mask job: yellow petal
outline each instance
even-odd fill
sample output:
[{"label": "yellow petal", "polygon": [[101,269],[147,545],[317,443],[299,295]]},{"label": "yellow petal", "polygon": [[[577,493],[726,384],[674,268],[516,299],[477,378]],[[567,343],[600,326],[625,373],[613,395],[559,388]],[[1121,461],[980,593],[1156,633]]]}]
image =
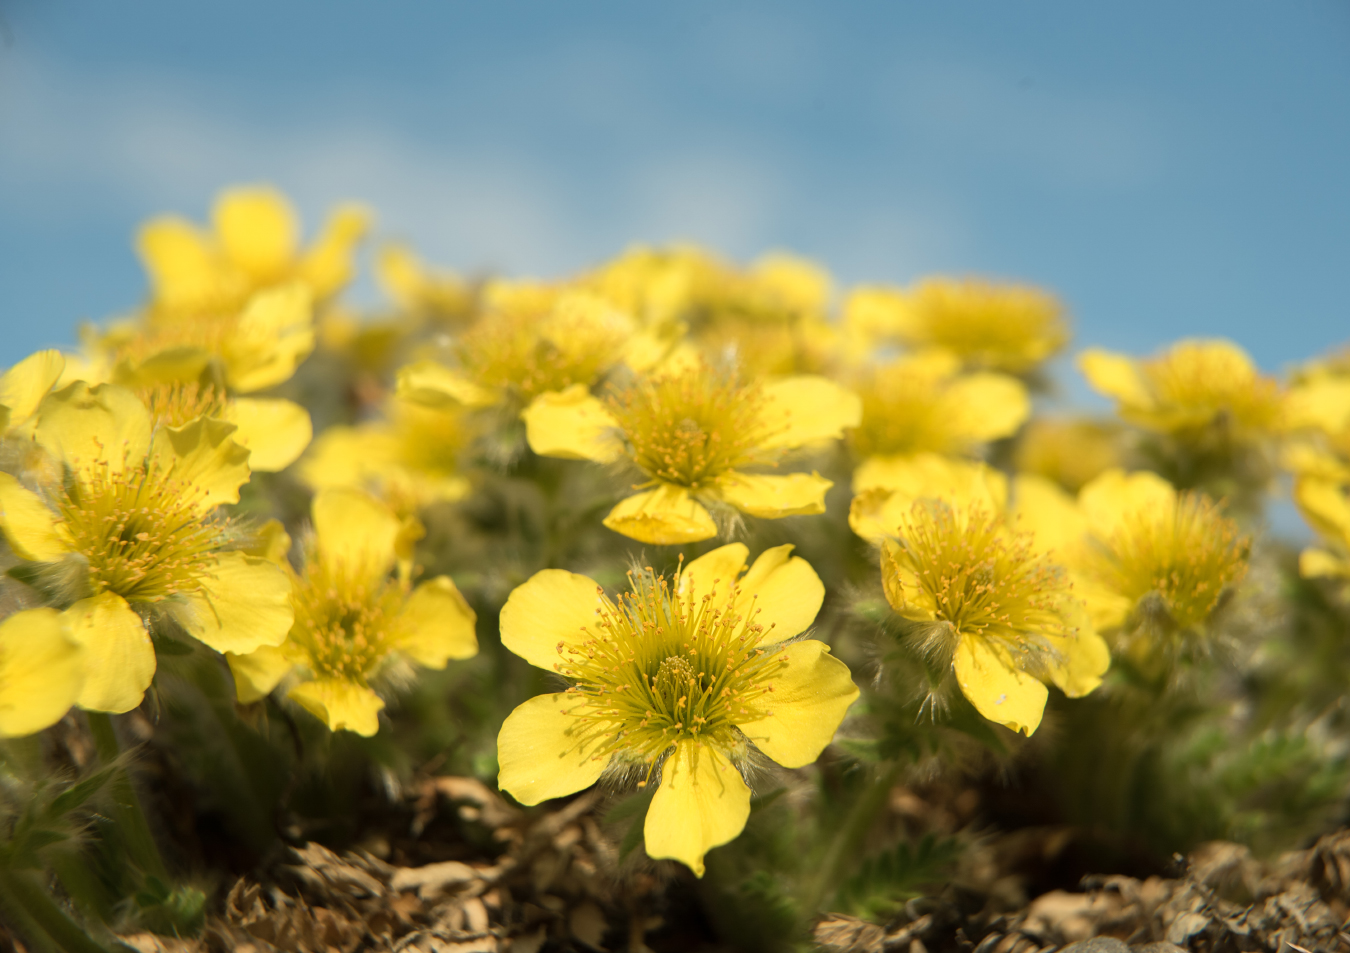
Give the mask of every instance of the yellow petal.
[{"label": "yellow petal", "polygon": [[488,407],[496,402],[495,395],[477,385],[461,374],[433,361],[418,361],[402,368],[396,374],[396,393],[399,398],[430,407],[441,407],[462,405],[469,407]]},{"label": "yellow petal", "polygon": [[151,421],[149,413],[135,393],[118,386],[107,384],[91,387],[83,382],[77,382],[47,396],[40,404],[37,415],[36,440],[59,460],[75,469],[92,465],[95,461],[106,460],[112,473],[120,473],[127,464],[138,466],[144,461],[151,442]]},{"label": "yellow petal", "polygon": [[498,737],[499,787],[523,804],[532,806],[546,800],[574,793],[596,783],[609,761],[609,755],[596,757],[593,747],[584,747],[577,736],[586,726],[578,717],[584,706],[574,696],[564,692],[534,697],[516,708],[505,720]]},{"label": "yellow petal", "polygon": [[765,627],[760,640],[765,643],[780,642],[800,634],[813,623],[823,602],[825,592],[823,584],[813,568],[801,557],[791,556],[793,544],[786,544],[763,551],[740,581],[735,608],[744,615],[754,612],[754,621]]},{"label": "yellow petal", "polygon": [[299,475],[304,482],[316,489],[343,486],[354,487],[361,486],[378,474],[385,472],[395,465],[399,455],[399,442],[395,434],[382,424],[367,424],[358,427],[336,426],[325,429],[314,442],[309,453],[299,466]]},{"label": "yellow petal", "polygon": [[285,568],[289,563],[289,553],[292,546],[291,538],[280,521],[276,519],[269,519],[258,529],[246,546],[242,547],[242,551],[249,555],[265,559]]},{"label": "yellow petal", "polygon": [[295,254],[298,243],[298,224],[292,206],[281,193],[270,187],[245,187],[228,190],[220,196],[213,210],[214,225],[225,253],[232,263],[259,281],[271,280],[285,271]]},{"label": "yellow petal", "polygon": [[1350,495],[1343,491],[1339,481],[1313,477],[1300,476],[1294,482],[1293,497],[1301,513],[1311,526],[1321,534],[1331,539],[1339,539],[1350,545]]},{"label": "yellow petal", "polygon": [[858,535],[874,545],[879,545],[888,536],[896,534],[904,516],[910,512],[913,502],[902,495],[882,487],[873,487],[859,491],[850,503],[849,522],[850,528]]},{"label": "yellow petal", "polygon": [[229,386],[236,392],[247,393],[274,386],[290,378],[299,364],[313,349],[315,342],[312,294],[307,286],[297,281],[257,293],[250,298],[241,315],[233,335],[224,343],[222,357],[225,362]]},{"label": "yellow petal", "polygon": [[0,519],[6,539],[17,554],[27,560],[56,561],[70,551],[70,546],[59,533],[53,512],[37,495],[20,485],[16,478],[9,474],[0,472]]},{"label": "yellow petal", "polygon": [[1039,680],[1015,667],[1007,650],[985,637],[961,634],[955,651],[954,668],[960,689],[984,718],[1030,736],[1040,724],[1048,694],[1047,689]]},{"label": "yellow petal", "polygon": [[759,702],[770,710],[766,717],[737,724],[742,732],[765,754],[784,767],[797,768],[813,763],[833,737],[847,710],[861,693],[852,680],[847,665],[831,655],[826,644],[815,640],[804,640],[784,646],[775,657],[784,664],[783,670],[769,676],[773,690]]},{"label": "yellow petal", "polygon": [[1048,673],[1053,683],[1069,697],[1081,697],[1090,693],[1100,686],[1102,678],[1110,666],[1110,651],[1105,641],[1091,628],[1084,626],[1072,637],[1046,634],[1045,637],[1058,656],[1048,667]]},{"label": "yellow petal", "polygon": [[944,406],[950,408],[952,415],[949,425],[965,439],[975,441],[987,441],[1010,436],[1029,418],[1031,405],[1025,384],[1009,375],[994,373],[976,373],[957,378],[950,383],[942,399]]},{"label": "yellow petal", "polygon": [[399,646],[404,653],[423,666],[438,669],[444,668],[449,659],[466,659],[478,654],[475,626],[477,616],[449,577],[441,576],[423,582],[414,590],[398,617],[398,623],[403,634]]},{"label": "yellow petal", "polygon": [[219,270],[216,254],[208,238],[192,223],[176,217],[165,216],[153,219],[142,227],[137,238],[137,251],[149,275],[155,299],[171,308],[196,306],[208,300],[219,290]]},{"label": "yellow petal", "polygon": [[1153,406],[1153,398],[1134,360],[1124,355],[1091,347],[1080,354],[1076,363],[1093,388],[1104,395],[1110,396],[1129,406],[1147,408]]},{"label": "yellow petal", "polygon": [[687,489],[669,484],[662,484],[656,488],[627,498],[614,507],[603,522],[606,527],[630,538],[650,544],[659,545],[693,542],[714,537],[717,533],[716,526],[706,509],[692,498]]},{"label": "yellow petal", "polygon": [[290,690],[287,696],[324,722],[331,731],[348,730],[366,737],[374,736],[379,730],[379,713],[386,705],[370,688],[337,679],[325,679],[300,683]]},{"label": "yellow petal", "polygon": [[1350,576],[1350,561],[1326,550],[1311,548],[1302,551],[1299,558],[1299,569],[1300,575],[1306,578]]},{"label": "yellow petal", "polygon": [[312,247],[304,256],[300,265],[300,275],[309,285],[317,298],[322,300],[334,294],[350,281],[354,270],[353,259],[355,248],[369,228],[371,215],[364,207],[353,204],[344,204],[336,209],[326,223],[324,229]]},{"label": "yellow petal", "polygon": [[283,569],[272,561],[238,552],[228,552],[219,555],[209,575],[202,579],[203,591],[189,593],[172,611],[184,629],[200,641],[217,651],[247,654],[264,645],[276,646],[284,643],[295,616],[290,602],[291,582]]},{"label": "yellow petal", "polygon": [[211,418],[200,418],[180,428],[163,427],[156,432],[152,445],[152,454],[172,478],[187,484],[202,495],[195,501],[199,510],[205,512],[223,504],[230,504],[239,502],[239,487],[250,480],[249,451],[232,440],[235,425]]},{"label": "yellow petal", "polygon": [[704,857],[709,850],[733,839],[742,831],[749,816],[751,792],[740,774],[730,762],[713,748],[682,741],[663,765],[660,785],[651,803],[644,825],[645,850],[652,859],[673,859],[685,864],[700,878],[705,871]]},{"label": "yellow petal", "polygon": [[588,627],[594,634],[597,617],[603,598],[597,583],[586,576],[557,569],[547,569],[539,572],[512,591],[500,614],[500,636],[503,646],[537,667],[553,672],[560,659],[559,644],[578,645],[592,637],[581,630]]},{"label": "yellow petal", "polygon": [[693,560],[683,567],[676,590],[683,596],[692,591],[698,599],[714,593],[723,594],[728,593],[746,567],[749,550],[743,543],[732,543],[717,548]]},{"label": "yellow petal", "polygon": [[48,727],[61,719],[79,697],[85,678],[85,666],[81,648],[67,633],[60,613],[52,609],[43,608],[20,611],[0,622],[0,737],[14,737],[32,734]]},{"label": "yellow petal", "polygon": [[881,541],[880,567],[884,594],[888,602],[902,617],[918,622],[930,622],[937,620],[937,602],[931,593],[924,587],[920,572],[904,548],[898,541],[889,538]]},{"label": "yellow petal", "polygon": [[385,575],[394,565],[403,524],[390,507],[363,490],[343,487],[323,489],[316,496],[313,503],[313,518],[319,557],[334,565],[345,565],[353,570],[379,577]]},{"label": "yellow petal", "polygon": [[1001,513],[1006,509],[1008,494],[1006,477],[981,462],[955,459],[932,453],[919,453],[905,456],[876,456],[868,458],[854,473],[853,486],[855,494],[874,488],[883,488],[897,492],[906,511],[916,499],[943,499],[962,506],[978,505],[988,512]]},{"label": "yellow petal", "polygon": [[199,380],[215,359],[211,350],[199,345],[180,345],[157,350],[139,362],[130,358],[122,359],[113,370],[113,382],[125,387],[136,388],[179,382]]},{"label": "yellow petal", "polygon": [[249,450],[248,467],[255,472],[276,472],[284,469],[300,457],[311,441],[313,434],[309,413],[302,407],[290,401],[281,399],[238,398],[226,406],[224,419],[238,428],[232,437],[236,442]]},{"label": "yellow petal", "polygon": [[1101,474],[1084,486],[1079,495],[1079,503],[1092,533],[1104,539],[1110,537],[1124,520],[1147,514],[1152,515],[1169,513],[1175,510],[1177,499],[1176,490],[1163,478],[1151,472],[1126,473],[1119,469],[1111,469]]},{"label": "yellow petal", "polygon": [[10,425],[14,425],[33,415],[40,402],[58,381],[65,367],[65,357],[58,350],[43,350],[27,357],[9,369],[0,379],[0,403],[9,409]]},{"label": "yellow petal", "polygon": [[1042,476],[1022,473],[1015,478],[1014,488],[1013,523],[1017,530],[1033,533],[1037,551],[1055,553],[1062,561],[1073,554],[1081,545],[1087,529],[1087,522],[1075,500],[1056,483]]},{"label": "yellow petal", "polygon": [[622,456],[623,448],[616,431],[618,425],[601,400],[591,395],[585,385],[575,384],[559,392],[545,392],[534,399],[521,415],[526,425],[527,441],[535,453],[545,456],[609,463]]},{"label": "yellow petal", "polygon": [[294,667],[294,662],[284,647],[263,646],[247,654],[226,653],[226,658],[235,682],[237,699],[242,704],[249,704],[267,696]]},{"label": "yellow petal", "polygon": [[762,445],[773,448],[789,448],[841,437],[845,429],[859,426],[862,418],[862,402],[859,396],[827,378],[811,375],[801,375],[772,381],[764,386],[766,401],[764,419],[771,435]]},{"label": "yellow petal", "polygon": [[833,483],[817,474],[796,473],[784,476],[752,474],[729,471],[718,480],[717,493],[723,501],[741,511],[760,518],[780,518],[793,515],[813,515],[825,512],[824,496]]},{"label": "yellow petal", "polygon": [[82,647],[85,661],[85,680],[77,700],[79,706],[89,710],[119,713],[131,710],[139,705],[156,672],[156,659],[151,640],[141,619],[120,596],[107,592],[77,602],[63,613],[69,636]]}]

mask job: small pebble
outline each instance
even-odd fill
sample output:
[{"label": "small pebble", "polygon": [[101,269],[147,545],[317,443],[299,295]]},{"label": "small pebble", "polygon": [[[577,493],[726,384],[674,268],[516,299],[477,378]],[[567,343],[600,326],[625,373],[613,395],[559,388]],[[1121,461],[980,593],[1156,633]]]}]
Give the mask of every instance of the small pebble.
[{"label": "small pebble", "polygon": [[1165,941],[1161,941],[1133,947],[1134,953],[1187,953],[1186,949],[1173,943]]}]

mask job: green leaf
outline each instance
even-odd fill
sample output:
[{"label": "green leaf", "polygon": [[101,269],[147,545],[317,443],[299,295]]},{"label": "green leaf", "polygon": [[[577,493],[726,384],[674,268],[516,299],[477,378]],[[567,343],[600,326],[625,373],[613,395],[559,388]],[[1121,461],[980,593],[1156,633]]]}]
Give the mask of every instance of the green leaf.
[{"label": "green leaf", "polygon": [[81,806],[100,791],[112,779],[119,769],[113,766],[104,768],[72,785],[55,797],[46,812],[51,817],[59,817]]}]

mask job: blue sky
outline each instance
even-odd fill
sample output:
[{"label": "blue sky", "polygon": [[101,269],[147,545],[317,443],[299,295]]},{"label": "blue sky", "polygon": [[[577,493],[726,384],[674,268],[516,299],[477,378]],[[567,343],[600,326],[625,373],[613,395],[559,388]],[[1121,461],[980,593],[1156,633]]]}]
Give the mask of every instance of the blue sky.
[{"label": "blue sky", "polygon": [[216,190],[233,182],[272,181],[293,195],[311,225],[331,202],[358,197],[377,209],[381,234],[410,239],[431,260],[462,269],[551,276],[594,263],[637,241],[699,240],[741,259],[778,247],[819,258],[842,282],[906,282],[930,272],[977,273],[1042,283],[1070,302],[1081,344],[1148,352],[1181,335],[1230,335],[1272,371],[1350,337],[1350,3],[1189,2],[719,3],[435,3],[298,0],[189,4],[176,0],[13,0],[0,4],[10,34],[0,56],[0,364],[40,346],[72,341],[76,321],[109,317],[135,306],[144,284],[129,241],[139,220],[163,210],[203,217]]}]

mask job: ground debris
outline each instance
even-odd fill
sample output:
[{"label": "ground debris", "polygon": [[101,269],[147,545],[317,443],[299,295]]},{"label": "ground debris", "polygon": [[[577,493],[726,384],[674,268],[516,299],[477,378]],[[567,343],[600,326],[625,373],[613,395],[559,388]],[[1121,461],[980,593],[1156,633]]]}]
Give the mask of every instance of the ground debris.
[{"label": "ground debris", "polygon": [[412,953],[533,953],[546,945],[603,951],[608,933],[624,939],[618,946],[641,944],[643,928],[661,921],[643,914],[645,900],[656,891],[657,881],[650,877],[616,878],[617,851],[592,816],[602,796],[591,791],[551,811],[527,813],[507,804],[500,795],[471,778],[435,778],[414,795],[414,827],[421,831],[443,806],[461,818],[489,828],[494,848],[479,851],[481,855],[411,866],[394,865],[362,849],[340,853],[314,842],[291,848],[285,861],[257,878],[243,877],[234,884],[198,939],[179,940],[138,933],[123,940],[145,953],[269,953],[275,949],[300,953],[355,953],[369,951]]},{"label": "ground debris", "polygon": [[1185,875],[1175,880],[1153,876],[1143,880],[1119,875],[1084,877],[1081,893],[1058,890],[1041,895],[1013,914],[984,911],[963,917],[950,905],[946,916],[934,916],[932,900],[926,913],[912,902],[891,923],[877,924],[835,913],[824,918],[815,927],[814,941],[830,953],[945,953],[950,950],[965,953],[1092,953],[1097,950],[1186,951],[1193,953],[1247,953],[1350,952],[1350,832],[1343,831],[1323,837],[1312,850],[1289,853],[1268,864],[1256,861],[1245,847],[1230,843],[1204,844],[1188,857]]}]

